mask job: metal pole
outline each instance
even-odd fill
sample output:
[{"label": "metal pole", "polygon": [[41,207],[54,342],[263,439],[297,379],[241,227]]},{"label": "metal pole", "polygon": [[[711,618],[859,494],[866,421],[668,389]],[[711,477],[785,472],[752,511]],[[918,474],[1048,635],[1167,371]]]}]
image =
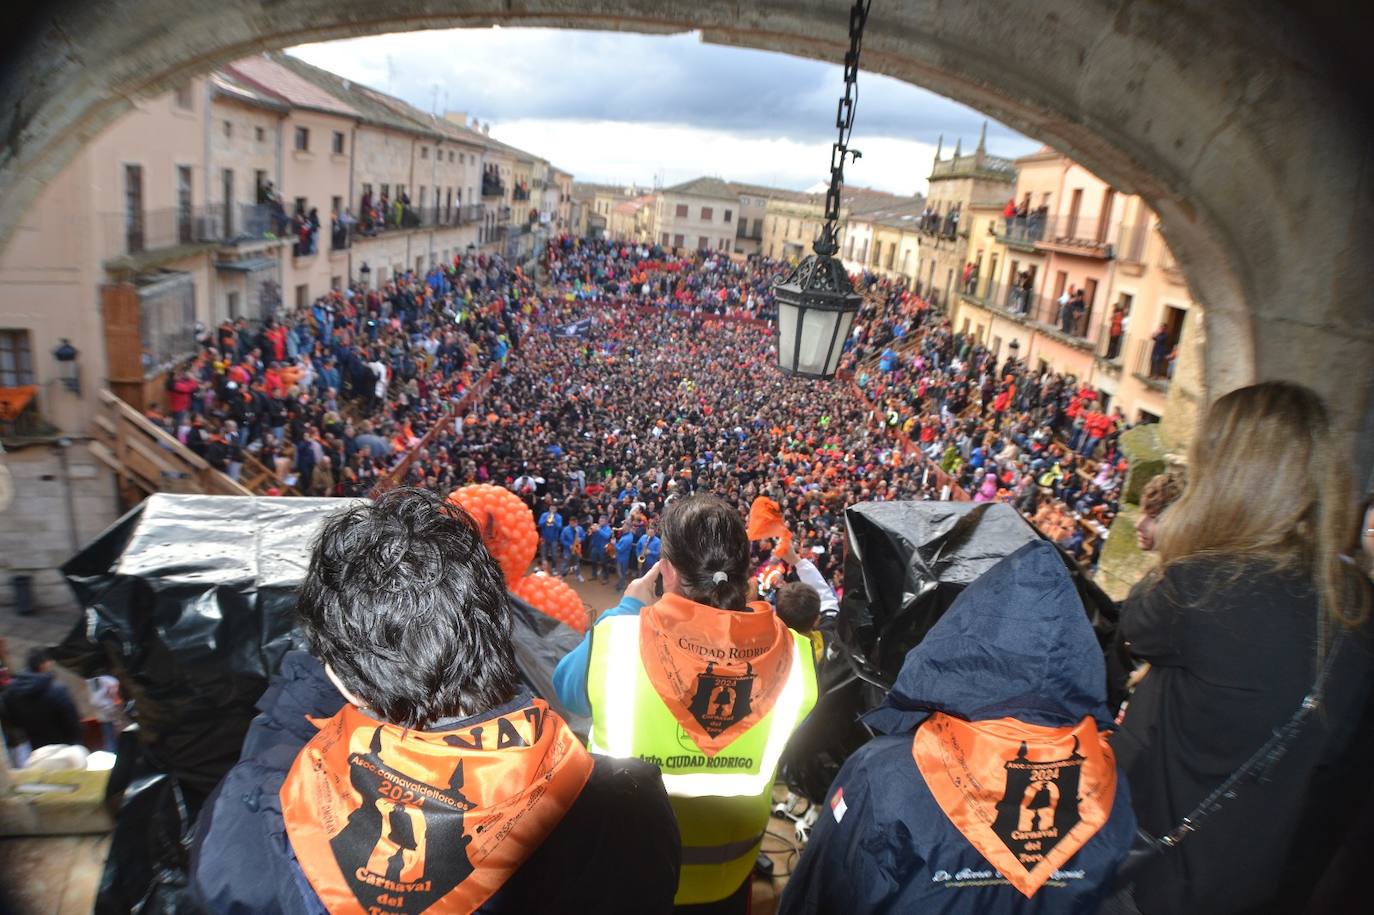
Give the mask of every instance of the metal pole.
[{"label": "metal pole", "polygon": [[71,549],[73,554],[79,551],[80,541],[77,523],[75,503],[71,483],[68,450],[72,444],[71,440],[64,437],[58,441],[57,445],[62,476],[64,493],[64,498],[68,524]]}]

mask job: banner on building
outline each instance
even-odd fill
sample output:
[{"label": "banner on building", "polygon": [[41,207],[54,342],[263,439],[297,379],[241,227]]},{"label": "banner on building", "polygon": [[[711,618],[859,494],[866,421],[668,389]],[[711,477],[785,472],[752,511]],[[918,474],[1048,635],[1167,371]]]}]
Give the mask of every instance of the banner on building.
[{"label": "banner on building", "polygon": [[14,422],[37,393],[37,386],[31,385],[14,387],[0,387],[0,421],[9,422]]}]

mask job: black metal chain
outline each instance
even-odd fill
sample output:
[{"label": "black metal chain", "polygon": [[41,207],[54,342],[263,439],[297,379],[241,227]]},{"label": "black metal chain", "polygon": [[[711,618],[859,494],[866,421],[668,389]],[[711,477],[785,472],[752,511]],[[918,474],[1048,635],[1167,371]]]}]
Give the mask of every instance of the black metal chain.
[{"label": "black metal chain", "polygon": [[844,93],[838,104],[836,118],[838,137],[832,148],[829,185],[826,196],[825,213],[825,224],[815,244],[816,253],[824,255],[833,255],[838,251],[837,226],[840,215],[845,160],[851,156],[856,160],[861,157],[860,151],[848,149],[858,97],[857,80],[862,39],[872,0],[855,0],[850,12],[849,23],[850,47],[844,58]]}]

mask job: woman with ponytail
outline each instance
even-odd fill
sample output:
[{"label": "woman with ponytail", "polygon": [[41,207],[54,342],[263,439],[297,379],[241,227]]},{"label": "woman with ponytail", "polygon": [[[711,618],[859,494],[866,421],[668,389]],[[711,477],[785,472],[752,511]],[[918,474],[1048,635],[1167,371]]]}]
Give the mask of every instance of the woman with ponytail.
[{"label": "woman with ponytail", "polygon": [[[619,605],[603,614],[581,645],[560,662],[553,677],[558,697],[571,712],[592,716],[591,752],[647,760],[659,766],[683,837],[682,867],[675,904],[679,911],[723,913],[748,911],[751,872],[769,816],[776,766],[788,739],[816,701],[815,669],[809,640],[790,631],[765,602],[748,603],[749,541],[742,515],[715,496],[699,495],[672,501],[661,519],[662,559],[628,587]],[[664,594],[655,600],[654,588],[661,576]]]},{"label": "woman with ponytail", "polygon": [[1234,391],[1215,402],[1202,421],[1190,455],[1186,492],[1160,518],[1155,540],[1161,564],[1125,602],[1119,633],[1133,658],[1148,664],[1112,744],[1127,776],[1140,827],[1148,837],[1178,840],[1152,856],[1143,856],[1132,877],[1134,904],[1148,915],[1155,913],[1301,912],[1371,792],[1370,753],[1374,751],[1374,662],[1368,625],[1369,585],[1353,564],[1356,503],[1347,464],[1323,401],[1305,386],[1268,381]]}]

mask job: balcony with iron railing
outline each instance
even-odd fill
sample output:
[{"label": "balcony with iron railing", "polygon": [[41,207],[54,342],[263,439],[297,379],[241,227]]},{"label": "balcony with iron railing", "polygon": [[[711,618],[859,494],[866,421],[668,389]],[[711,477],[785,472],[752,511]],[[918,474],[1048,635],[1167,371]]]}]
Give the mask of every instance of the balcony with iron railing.
[{"label": "balcony with iron railing", "polygon": [[505,196],[505,184],[498,178],[494,178],[488,174],[483,176],[481,187],[481,195],[483,199],[502,198]]},{"label": "balcony with iron railing", "polygon": [[1099,220],[1081,216],[1069,215],[1052,218],[1047,222],[1043,236],[1036,241],[1039,247],[1075,256],[1110,259],[1115,255],[1108,229]]},{"label": "balcony with iron railing", "polygon": [[1098,341],[1094,354],[1096,361],[1105,368],[1116,373],[1121,372],[1124,355],[1124,329],[1114,337],[1111,332],[1111,320],[1109,316],[1099,330]]},{"label": "balcony with iron railing", "polygon": [[1087,304],[1079,314],[1069,306],[1063,306],[1056,300],[1013,284],[998,284],[986,288],[960,289],[960,295],[964,300],[988,309],[1023,324],[1034,324],[1037,329],[1080,349],[1093,349],[1090,335],[1092,327],[1093,307]]},{"label": "balcony with iron railing", "polygon": [[1130,264],[1143,264],[1150,228],[1149,223],[1132,225],[1122,225],[1119,229],[1117,242],[1114,253],[1118,261]]},{"label": "balcony with iron railing", "polygon": [[1133,376],[1155,390],[1166,391],[1170,384],[1174,363],[1172,356],[1174,347],[1164,350],[1156,350],[1153,339],[1145,339],[1137,341],[1130,366]]},{"label": "balcony with iron railing", "polygon": [[200,206],[164,208],[131,213],[102,213],[102,249],[105,260],[126,257],[148,257],[190,246],[233,243],[272,239],[281,234],[273,223],[269,206],[253,204],[237,204],[226,207],[222,204]]},{"label": "balcony with iron railing", "polygon": [[512,200],[519,202],[529,201],[530,197],[530,190],[527,185],[519,184],[512,189]]},{"label": "balcony with iron railing", "polygon": [[936,213],[923,215],[917,219],[917,228],[922,234],[939,239],[955,239],[964,227],[962,223],[965,216],[959,211],[952,210],[943,214]]},{"label": "balcony with iron railing", "polygon": [[1043,238],[1046,219],[1038,214],[1032,213],[1027,216],[1003,217],[993,223],[995,237],[1003,244],[1024,250],[1034,250],[1035,244]]},{"label": "balcony with iron railing", "polygon": [[961,291],[961,297],[965,300],[1021,323],[1039,322],[1043,324],[1043,319],[1049,316],[1049,312],[1045,309],[1042,297],[1032,290],[1027,290],[1014,284],[989,284],[985,289],[980,284],[971,291]]}]

